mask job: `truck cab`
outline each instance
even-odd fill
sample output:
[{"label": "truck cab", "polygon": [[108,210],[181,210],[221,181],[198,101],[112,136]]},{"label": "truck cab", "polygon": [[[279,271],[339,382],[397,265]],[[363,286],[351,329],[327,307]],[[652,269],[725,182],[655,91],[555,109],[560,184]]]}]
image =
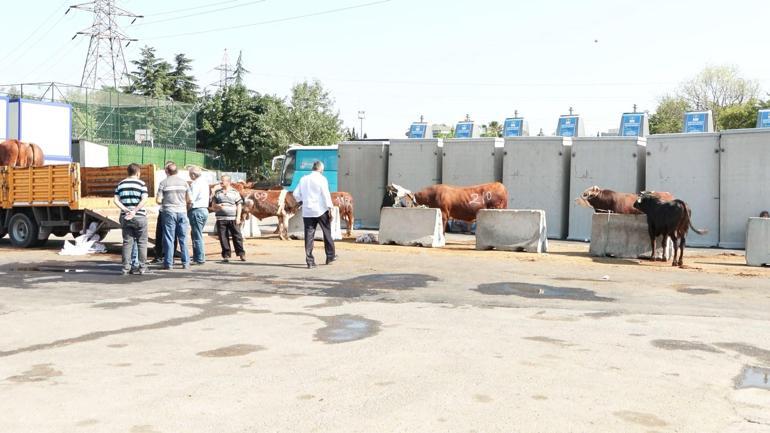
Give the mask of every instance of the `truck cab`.
[{"label": "truck cab", "polygon": [[338,188],[338,146],[333,145],[331,146],[293,146],[288,149],[286,154],[273,158],[272,165],[274,170],[279,163],[281,163],[280,184],[283,188],[292,191],[296,188],[301,178],[306,175],[312,172],[312,166],[315,161],[322,161],[325,167],[324,172],[324,176],[328,179],[330,192],[337,192]]}]

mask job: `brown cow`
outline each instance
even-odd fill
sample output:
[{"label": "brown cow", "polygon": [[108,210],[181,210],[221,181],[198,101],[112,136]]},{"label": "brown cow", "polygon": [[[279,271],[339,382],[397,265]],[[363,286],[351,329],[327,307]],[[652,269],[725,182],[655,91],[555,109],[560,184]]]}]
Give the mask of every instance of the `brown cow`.
[{"label": "brown cow", "polygon": [[351,237],[354,221],[354,203],[352,195],[346,192],[332,192],[331,197],[333,202],[339,209],[341,221],[345,221],[347,227],[346,232],[346,236]]},{"label": "brown cow", "polygon": [[[258,219],[262,219],[274,216],[278,217],[278,231],[280,239],[288,240],[288,221],[290,217],[298,211],[299,206],[291,193],[277,190],[250,190],[244,189],[241,194],[244,198],[244,202],[242,216],[242,223],[250,214]],[[281,204],[281,195],[285,195]]]},{"label": "brown cow", "polygon": [[386,187],[386,196],[383,202],[383,206],[392,206],[396,205],[408,207],[421,206],[440,209],[442,214],[443,229],[446,230],[447,221],[451,218],[469,222],[475,221],[478,211],[482,209],[506,209],[508,198],[507,190],[503,184],[498,182],[484,184],[464,187],[457,187],[441,184],[433,185],[415,193],[409,191],[397,185],[393,184]]},{"label": "brown cow", "polygon": [[[635,208],[634,204],[640,196],[633,193],[623,193],[617,192],[607,189],[603,189],[597,186],[592,186],[584,191],[579,198],[575,200],[578,205],[592,208],[597,212],[625,214],[641,214],[642,212]],[[649,192],[663,201],[669,201],[674,200],[673,194],[666,192]]]},{"label": "brown cow", "polygon": [[0,142],[0,166],[31,167],[44,166],[44,155],[42,149],[36,144],[23,142],[13,139]]}]

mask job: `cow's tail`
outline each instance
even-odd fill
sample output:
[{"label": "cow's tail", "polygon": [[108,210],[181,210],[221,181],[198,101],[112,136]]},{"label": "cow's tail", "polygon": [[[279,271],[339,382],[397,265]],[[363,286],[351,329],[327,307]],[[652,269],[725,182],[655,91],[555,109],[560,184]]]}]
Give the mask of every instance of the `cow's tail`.
[{"label": "cow's tail", "polygon": [[689,228],[694,232],[699,235],[703,235],[708,233],[709,231],[706,229],[698,229],[693,226],[691,218],[691,210],[687,204],[683,201],[679,200],[687,216]]}]

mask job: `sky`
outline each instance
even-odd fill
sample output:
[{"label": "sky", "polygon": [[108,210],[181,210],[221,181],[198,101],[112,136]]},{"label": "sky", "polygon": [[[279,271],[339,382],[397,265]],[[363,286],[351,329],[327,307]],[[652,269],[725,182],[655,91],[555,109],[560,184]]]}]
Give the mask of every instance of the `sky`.
[{"label": "sky", "polygon": [[[765,53],[770,2],[766,0],[677,0],[652,0],[629,2],[613,0],[561,1],[476,0],[472,2],[425,0],[118,0],[117,5],[145,17],[134,22],[119,20],[126,34],[139,40],[126,47],[127,60],[135,59],[142,45],[156,47],[158,55],[169,60],[178,52],[194,59],[194,72],[201,87],[217,82],[225,48],[232,64],[241,51],[248,73],[245,84],[258,92],[286,96],[295,82],[319,79],[332,94],[345,126],[359,128],[358,111],[365,111],[364,130],[370,138],[402,138],[410,123],[424,116],[427,122],[453,124],[468,116],[480,124],[513,116],[515,111],[527,119],[532,136],[542,128],[548,136],[555,130],[558,117],[572,108],[583,117],[587,136],[619,126],[620,115],[637,105],[640,111],[654,111],[657,101],[709,65],[736,65],[744,77],[758,81],[765,93],[770,91],[770,62]],[[89,40],[84,36],[71,37],[91,25],[92,16],[79,10],[64,14],[69,5],[85,1],[29,0],[3,4],[4,35],[0,50],[0,84],[51,81],[79,84]]]}]

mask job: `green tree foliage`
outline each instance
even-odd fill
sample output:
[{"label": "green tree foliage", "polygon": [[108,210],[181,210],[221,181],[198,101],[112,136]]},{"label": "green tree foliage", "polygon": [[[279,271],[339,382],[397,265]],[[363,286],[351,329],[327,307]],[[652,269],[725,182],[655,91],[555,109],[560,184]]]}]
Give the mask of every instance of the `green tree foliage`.
[{"label": "green tree foliage", "polygon": [[173,100],[180,102],[191,103],[195,103],[198,98],[198,86],[195,81],[195,77],[190,74],[192,61],[184,53],[180,53],[175,56],[174,68],[170,74],[170,95]]},{"label": "green tree foliage", "polygon": [[680,89],[680,95],[692,108],[700,110],[711,110],[714,117],[715,125],[720,125],[720,116],[726,107],[739,106],[750,103],[758,97],[759,91],[759,83],[741,77],[737,68],[733,66],[709,66],[692,79],[684,83]]},{"label": "green tree foliage", "polygon": [[141,49],[140,59],[131,61],[135,69],[129,76],[130,84],[122,89],[126,93],[139,95],[162,100],[173,99],[173,101],[191,103],[196,102],[198,88],[194,76],[190,75],[192,61],[184,53],[177,54],[174,59],[174,65],[157,56],[154,48],[147,46]]},{"label": "green tree foliage", "polygon": [[486,127],[486,132],[481,136],[486,137],[502,137],[503,133],[503,129],[501,124],[497,121],[491,121]]},{"label": "green tree foliage", "polygon": [[294,85],[288,104],[283,101],[270,106],[265,117],[265,125],[270,135],[277,141],[283,143],[294,143],[304,145],[330,145],[339,142],[344,133],[339,114],[334,108],[334,102],[329,93],[325,90],[320,82],[316,81],[312,83],[305,82]]},{"label": "green tree foliage", "polygon": [[666,96],[661,99],[655,112],[649,118],[650,134],[677,133],[682,131],[684,113],[692,108],[685,98],[674,96]]}]

